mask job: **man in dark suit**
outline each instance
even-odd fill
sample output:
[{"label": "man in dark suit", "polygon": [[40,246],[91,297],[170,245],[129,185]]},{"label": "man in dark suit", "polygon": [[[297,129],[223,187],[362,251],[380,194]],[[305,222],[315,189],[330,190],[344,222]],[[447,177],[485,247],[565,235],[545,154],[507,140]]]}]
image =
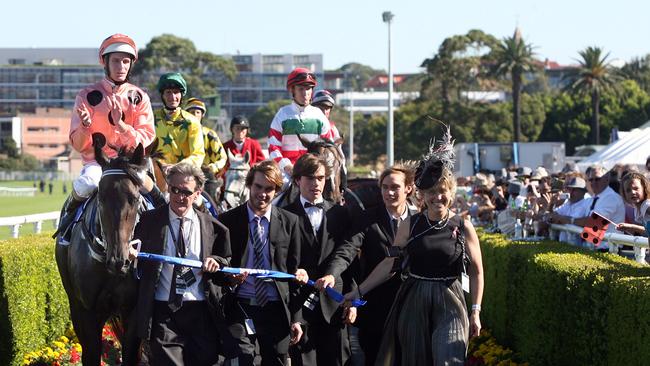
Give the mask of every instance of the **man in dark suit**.
[{"label": "man in dark suit", "polygon": [[138,335],[143,339],[150,340],[152,365],[216,365],[218,360],[219,342],[217,324],[223,323],[223,314],[219,304],[221,278],[216,272],[221,266],[227,266],[230,255],[230,242],[228,229],[207,214],[196,211],[191,205],[201,192],[205,177],[199,168],[187,163],[179,163],[170,169],[167,180],[170,192],[170,203],[143,214],[134,235],[142,241],[142,251],[203,261],[203,269],[192,269],[187,267],[142,260],[138,266],[140,277],[136,323]]},{"label": "man in dark suit", "polygon": [[[327,265],[327,275],[317,280],[317,286],[322,287],[332,286],[336,276],[345,269],[358,257],[358,269],[354,275],[357,282],[361,283],[386,256],[388,248],[392,246],[395,235],[401,222],[411,215],[417,212],[415,207],[409,207],[407,199],[414,189],[414,170],[404,166],[393,166],[383,171],[379,179],[382,196],[382,204],[375,208],[364,212],[361,227],[360,240],[347,241],[337,249]],[[358,319],[355,324],[359,329],[359,342],[365,356],[365,365],[374,365],[381,341],[384,324],[401,283],[401,278],[398,274],[366,294],[360,286],[356,290],[368,303],[359,311]]]},{"label": "man in dark suit", "polygon": [[[302,236],[301,257],[300,264],[308,273],[310,278],[320,278],[326,274],[326,258],[350,235],[352,219],[346,209],[323,200],[322,194],[328,170],[326,161],[312,154],[304,154],[295,164],[292,177],[300,191],[300,198],[285,208],[299,216]],[[303,305],[302,312],[305,323],[305,333],[302,340],[290,350],[292,366],[311,365],[328,366],[345,364],[350,355],[350,350],[345,323],[356,316],[355,310],[349,312],[343,309],[332,299],[310,288],[302,287],[298,302]],[[347,272],[339,271],[333,287],[340,292],[349,290],[353,285]]]},{"label": "man in dark suit", "polygon": [[[300,235],[297,216],[271,205],[272,200],[283,184],[281,172],[274,161],[264,161],[252,167],[246,178],[246,184],[251,194],[247,202],[221,215],[218,219],[230,230],[232,253],[231,265],[235,267],[276,270],[296,274],[297,279],[304,284],[308,279],[306,271],[298,268],[300,257]],[[251,276],[242,276],[238,284],[224,299],[228,330],[224,338],[226,364],[247,365],[252,366],[255,355],[255,344],[258,343],[263,365],[285,365],[290,344],[296,343],[302,336],[300,312],[300,304],[294,304],[297,285],[293,283],[257,279]]]}]

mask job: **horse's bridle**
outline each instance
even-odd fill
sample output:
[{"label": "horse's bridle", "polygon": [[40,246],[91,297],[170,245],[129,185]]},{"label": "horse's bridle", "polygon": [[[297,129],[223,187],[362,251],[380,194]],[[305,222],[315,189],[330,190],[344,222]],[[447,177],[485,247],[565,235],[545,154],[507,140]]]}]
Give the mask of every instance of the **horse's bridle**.
[{"label": "horse's bridle", "polygon": [[[105,237],[104,230],[101,220],[101,214],[98,218],[100,229],[101,238],[97,236],[90,230],[86,229],[87,233],[91,238],[91,241],[89,246],[91,257],[101,263],[106,263],[106,245],[102,239]],[[123,169],[108,169],[103,172],[101,177],[102,179],[106,176],[116,175],[121,176],[129,176]],[[137,245],[137,249],[139,252],[141,244],[140,239],[130,240],[129,245]],[[143,174],[147,173],[143,171],[138,171],[138,177],[142,180],[144,179]],[[139,221],[139,213],[136,213],[136,222]],[[130,236],[132,238],[134,233],[135,225]],[[144,199],[140,193],[140,202]],[[96,209],[98,209],[99,202],[98,200]],[[95,242],[99,247],[95,245]]]}]

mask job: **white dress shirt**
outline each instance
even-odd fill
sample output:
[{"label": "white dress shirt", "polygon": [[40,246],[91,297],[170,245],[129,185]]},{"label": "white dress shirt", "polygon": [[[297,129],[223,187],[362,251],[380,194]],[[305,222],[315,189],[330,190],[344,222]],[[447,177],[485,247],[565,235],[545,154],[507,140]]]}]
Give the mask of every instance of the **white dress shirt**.
[{"label": "white dress shirt", "polygon": [[[554,211],[558,214],[569,217],[574,218],[581,218],[586,216],[590,214],[589,208],[591,204],[591,199],[586,199],[584,198],[574,203],[567,199],[561,206],[557,207]],[[579,235],[563,231],[560,231],[559,237],[559,241],[570,243],[578,246],[582,246],[582,240]]]},{"label": "white dress shirt", "polygon": [[[313,230],[315,235],[320,228],[321,224],[323,220],[323,211],[325,210],[315,207],[310,207],[308,208],[304,207],[305,203],[308,202],[301,194],[300,201],[312,225]],[[309,202],[313,204],[319,203],[323,203],[324,201],[322,197],[321,199],[314,202]]]},{"label": "white dress shirt", "polygon": [[[202,261],[201,256],[201,241],[200,224],[198,216],[194,210],[190,209],[184,217],[183,226],[184,241],[186,246],[187,253],[184,258]],[[169,218],[170,224],[165,235],[165,242],[163,255],[176,257],[176,245],[173,239],[178,237],[179,227],[179,217],[169,208]],[[155,299],[159,301],[168,301],[173,272],[174,265],[166,263],[163,264],[155,294]],[[192,268],[196,280],[192,285],[187,287],[183,295],[183,301],[200,301],[205,300],[203,289],[201,269]]]}]

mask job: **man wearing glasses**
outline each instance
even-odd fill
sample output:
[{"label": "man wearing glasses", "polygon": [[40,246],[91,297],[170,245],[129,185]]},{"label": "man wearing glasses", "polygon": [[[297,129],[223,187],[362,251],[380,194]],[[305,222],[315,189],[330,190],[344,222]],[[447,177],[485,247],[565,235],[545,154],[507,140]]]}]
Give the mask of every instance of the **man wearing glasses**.
[{"label": "man wearing glasses", "polygon": [[137,307],[136,331],[139,337],[150,341],[152,365],[212,365],[217,363],[220,344],[216,324],[223,324],[223,314],[219,301],[223,277],[216,277],[218,269],[229,264],[230,250],[230,238],[228,229],[209,215],[195,210],[192,205],[201,192],[205,178],[200,168],[190,163],[180,163],[171,167],[167,177],[170,194],[169,203],[144,213],[135,231],[135,237],[142,241],[142,251],[203,261],[203,267],[198,269],[158,262],[144,261],[139,262],[140,282]]},{"label": "man wearing glasses", "polygon": [[305,68],[295,68],[288,76],[286,86],[292,97],[292,103],[281,108],[272,120],[269,132],[269,150],[270,158],[277,162],[286,177],[290,176],[294,165],[298,158],[308,151],[298,138],[298,134],[304,139],[311,142],[319,138],[331,138],[331,132],[330,123],[320,109],[310,105],[313,91],[317,84],[316,76],[309,70]]},{"label": "man wearing glasses", "polygon": [[[583,227],[587,224],[590,216],[594,211],[615,223],[621,223],[625,222],[625,206],[622,197],[609,186],[609,174],[602,165],[596,165],[588,168],[587,179],[591,188],[592,197],[590,199],[588,216],[577,218],[571,218],[570,223]],[[614,244],[610,244],[603,242],[595,249],[602,252],[608,251],[613,252],[618,252],[618,246]],[[607,232],[616,232],[616,225],[610,223]]]}]

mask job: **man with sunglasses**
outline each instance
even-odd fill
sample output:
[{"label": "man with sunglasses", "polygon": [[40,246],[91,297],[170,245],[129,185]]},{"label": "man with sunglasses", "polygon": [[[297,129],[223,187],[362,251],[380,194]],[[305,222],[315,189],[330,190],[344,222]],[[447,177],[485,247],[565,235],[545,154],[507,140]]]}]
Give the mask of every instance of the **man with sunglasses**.
[{"label": "man with sunglasses", "polygon": [[200,168],[190,163],[180,163],[170,167],[167,179],[170,193],[169,203],[143,214],[135,231],[135,237],[142,241],[142,251],[152,253],[203,261],[203,267],[199,269],[150,261],[141,261],[138,265],[140,280],[137,304],[136,330],[139,337],[150,341],[151,365],[217,365],[220,342],[216,325],[225,322],[220,302],[221,287],[225,277],[219,276],[218,269],[229,264],[230,250],[230,237],[228,229],[209,215],[193,209],[192,204],[200,195],[205,178]]},{"label": "man with sunglasses", "polygon": [[306,148],[301,142],[298,135],[310,142],[319,138],[331,138],[331,130],[329,121],[320,109],[310,105],[314,88],[317,84],[316,76],[309,70],[305,68],[295,68],[288,76],[286,86],[292,97],[292,103],[281,108],[276,114],[271,123],[269,134],[269,157],[278,163],[285,176],[290,176],[294,165],[298,158],[307,152]]},{"label": "man with sunglasses", "polygon": [[[591,188],[592,197],[590,199],[589,208],[589,212],[587,216],[570,220],[570,223],[583,227],[588,223],[591,214],[595,212],[617,224],[625,222],[625,205],[622,197],[609,186],[609,172],[602,166],[597,165],[589,167],[587,175],[587,179]],[[602,252],[608,251],[613,252],[618,252],[618,245],[602,242],[596,249]],[[607,232],[617,232],[616,225],[610,223]]]}]

